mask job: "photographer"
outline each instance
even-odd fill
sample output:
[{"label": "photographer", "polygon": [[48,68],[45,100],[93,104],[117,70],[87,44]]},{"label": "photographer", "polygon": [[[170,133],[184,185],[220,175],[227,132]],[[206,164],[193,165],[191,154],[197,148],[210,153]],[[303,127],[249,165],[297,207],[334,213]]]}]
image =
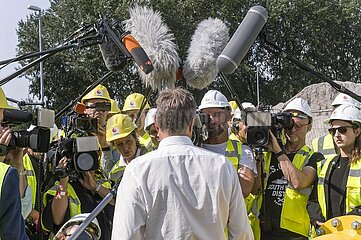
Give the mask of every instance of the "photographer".
[{"label": "photographer", "polygon": [[[77,172],[76,176],[64,176],[60,178],[60,181],[57,181],[53,187],[45,193],[43,199],[45,207],[42,217],[42,224],[45,230],[47,230],[55,234],[66,221],[78,214],[83,213],[90,213],[109,192],[110,184],[101,179],[97,179],[94,171],[89,171],[87,172]],[[110,239],[114,207],[108,204],[101,213],[97,216],[102,232],[102,240]],[[58,168],[67,169],[69,161],[65,156],[59,161]],[[114,204],[113,200],[110,204]]]},{"label": "photographer", "polygon": [[209,137],[202,145],[203,148],[226,156],[232,163],[236,169],[239,175],[239,178],[242,189],[243,196],[247,197],[251,191],[257,171],[251,148],[242,144],[239,140],[229,139],[229,127],[231,119],[231,111],[229,103],[226,97],[220,92],[216,90],[209,90],[204,96],[198,109],[203,113],[205,113],[210,116],[210,122],[207,128]]},{"label": "photographer", "polygon": [[147,151],[143,145],[139,143],[136,132],[137,128],[130,117],[124,114],[116,114],[109,119],[107,123],[106,133],[107,141],[111,143],[120,153],[120,158],[109,173],[109,179],[115,182],[122,178],[126,165],[130,163],[134,159],[139,156],[145,154]]},{"label": "photographer", "polygon": [[[290,112],[293,116],[292,118],[294,123],[292,128],[284,130],[287,142],[284,146],[280,145],[278,141],[270,130],[270,138],[267,147],[269,151],[264,154],[264,168],[265,176],[264,180],[265,192],[265,199],[259,198],[254,204],[261,206],[259,218],[261,222],[260,229],[254,226],[254,230],[256,237],[261,232],[261,239],[266,239],[270,240],[277,239],[308,239],[310,227],[310,219],[306,207],[307,201],[311,192],[313,182],[316,176],[316,163],[323,158],[322,154],[313,152],[305,143],[306,139],[306,134],[312,129],[312,116],[310,107],[306,101],[300,98],[295,98],[285,106],[284,112]],[[265,201],[261,205],[258,201]]]},{"label": "photographer", "polygon": [[[117,159],[113,159],[112,150],[106,140],[106,126],[108,111],[100,111],[95,107],[97,103],[112,102],[108,92],[107,88],[102,85],[98,85],[98,86],[91,90],[87,95],[83,97],[81,101],[86,107],[85,113],[88,117],[97,119],[97,131],[96,135],[98,138],[99,143],[102,149],[102,169],[105,174],[103,175],[107,175],[115,163],[116,163]],[[113,154],[116,155],[118,154]]]},{"label": "photographer", "polygon": [[[140,144],[141,144],[147,148],[147,151],[151,151],[153,150],[152,143],[150,137],[147,132],[145,132],[144,128],[145,118],[147,114],[150,107],[147,100],[142,94],[138,93],[133,93],[126,97],[123,108],[121,112],[129,116],[135,123],[137,127],[137,133]],[[146,106],[144,108],[142,112],[142,113],[137,122],[135,122],[139,115],[142,104]]]},{"label": "photographer", "polygon": [[[25,176],[19,176],[20,172],[4,163],[5,157],[4,155],[0,157],[0,239],[4,240],[23,239],[28,239],[25,233],[25,229],[24,220],[21,214],[21,206],[19,190],[23,192],[25,186],[26,188],[26,181]],[[6,153],[6,148],[9,144],[12,137],[11,130],[9,127],[0,126],[0,145],[3,153]],[[12,107],[8,105],[5,95],[2,89],[0,87],[0,123],[3,123],[4,113],[4,109],[12,109]],[[19,165],[19,170],[23,170],[20,163],[16,161]],[[19,183],[21,179],[21,185]]]}]

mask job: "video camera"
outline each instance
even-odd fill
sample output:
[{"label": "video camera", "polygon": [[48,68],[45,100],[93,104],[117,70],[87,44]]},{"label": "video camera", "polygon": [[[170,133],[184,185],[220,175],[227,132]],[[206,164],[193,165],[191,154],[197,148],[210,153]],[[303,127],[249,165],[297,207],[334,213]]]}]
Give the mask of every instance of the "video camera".
[{"label": "video camera", "polygon": [[37,117],[33,119],[33,115],[30,113],[25,111],[14,109],[4,109],[4,118],[1,126],[12,126],[31,122],[36,126],[30,130],[20,130],[12,132],[12,137],[8,146],[2,146],[0,149],[0,156],[6,155],[8,151],[13,150],[17,147],[25,148],[29,148],[36,152],[44,153],[49,150],[50,138],[50,130],[54,125],[54,117],[55,115],[53,110],[41,108],[36,110],[36,115]]},{"label": "video camera", "polygon": [[279,139],[283,129],[291,129],[294,124],[292,117],[294,116],[290,113],[284,112],[275,113],[265,112],[247,112],[246,123],[248,127],[247,130],[247,143],[251,146],[258,147],[267,145],[269,141],[269,130],[271,130],[274,135]]},{"label": "video camera", "polygon": [[[62,178],[78,172],[84,172],[98,169],[99,167],[98,152],[99,148],[97,136],[88,136],[86,137],[81,137],[62,139],[53,151],[53,154],[50,158],[52,163],[53,169],[53,173]],[[66,168],[58,168],[59,161],[64,157],[68,158],[67,159],[68,163]]]},{"label": "video camera", "polygon": [[192,137],[191,139],[194,145],[196,146],[200,146],[202,142],[203,142],[208,139],[208,133],[207,128],[209,125],[211,120],[209,115],[205,113],[197,113],[195,117],[192,132]]}]

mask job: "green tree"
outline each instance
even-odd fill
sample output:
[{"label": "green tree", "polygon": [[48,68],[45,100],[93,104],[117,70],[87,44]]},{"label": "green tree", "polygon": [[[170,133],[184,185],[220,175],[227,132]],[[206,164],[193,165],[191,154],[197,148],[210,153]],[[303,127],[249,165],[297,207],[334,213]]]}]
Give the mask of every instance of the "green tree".
[{"label": "green tree", "polygon": [[[360,64],[361,60],[360,45],[360,3],[351,0],[347,1],[276,0],[269,1],[197,0],[184,0],[180,1],[166,0],[139,0],[138,4],[145,4],[161,12],[166,23],[175,35],[176,42],[179,47],[179,54],[182,60],[186,60],[186,52],[193,33],[198,23],[209,17],[216,17],[224,20],[230,29],[231,37],[251,6],[260,5],[265,6],[269,13],[269,17],[267,25],[267,39],[271,40],[294,56],[318,70],[338,80],[344,80],[360,82]],[[260,85],[262,103],[273,104],[286,100],[297,93],[309,84],[320,82],[320,80],[306,73],[293,64],[277,55],[270,53],[263,48],[261,41],[257,40],[242,63],[235,72],[227,77],[242,100],[256,103],[256,66],[260,62],[261,70]],[[64,51],[47,59],[44,65],[45,93],[48,99],[48,104],[59,110],[85,89],[92,82],[104,75],[107,71],[102,59],[98,46],[84,48]],[[73,0],[52,0],[50,9],[46,11],[43,23],[43,40],[45,49],[58,45],[84,22],[94,23],[101,13],[106,16],[122,19],[128,19],[128,9],[135,1],[129,1],[101,0],[97,1]],[[144,86],[133,67],[129,67],[109,78],[105,83],[114,97],[122,103],[126,96],[132,92],[144,92]],[[30,15],[26,21],[20,21],[18,30],[19,40],[18,50],[19,54],[37,51],[37,19],[35,15]],[[27,71],[25,76],[31,81],[30,91],[37,96],[39,86],[38,67]],[[230,97],[223,83],[218,80],[207,87],[219,89]],[[199,102],[201,98],[207,89],[195,90],[191,89]],[[177,84],[185,86],[184,80]],[[26,64],[28,60],[21,63]]]}]

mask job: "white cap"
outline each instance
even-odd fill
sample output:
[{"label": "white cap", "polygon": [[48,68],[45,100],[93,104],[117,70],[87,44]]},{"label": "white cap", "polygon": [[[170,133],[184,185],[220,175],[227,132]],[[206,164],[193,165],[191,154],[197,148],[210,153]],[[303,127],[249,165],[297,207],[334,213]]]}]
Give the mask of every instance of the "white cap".
[{"label": "white cap", "polygon": [[348,95],[343,93],[339,93],[333,101],[332,104],[332,106],[341,105],[345,105],[354,106],[358,108],[360,108],[361,107],[360,102],[359,102],[353,98]]},{"label": "white cap", "polygon": [[242,109],[247,112],[256,111],[256,108],[252,103],[248,102],[244,102],[240,105],[242,105]]},{"label": "white cap", "polygon": [[145,130],[151,125],[155,123],[155,117],[157,109],[155,108],[151,108],[148,112],[145,119],[144,130]]},{"label": "white cap", "polygon": [[299,111],[307,115],[307,116],[312,118],[311,108],[310,107],[306,100],[305,100],[301,98],[295,98],[287,104],[285,108],[284,107],[283,112],[288,111],[294,110]]},{"label": "white cap", "polygon": [[330,117],[324,121],[324,124],[329,124],[331,120],[341,120],[355,122],[361,124],[361,113],[359,109],[354,106],[346,105],[341,105],[335,109],[332,113]]},{"label": "white cap", "polygon": [[[85,221],[85,219],[91,214],[89,213],[83,213],[75,216],[70,219],[63,225],[59,231],[60,232],[64,231],[67,228],[71,226],[76,224],[80,225],[81,223]],[[96,228],[95,231],[97,239],[99,240],[101,236],[101,229],[98,221],[95,217],[92,221],[92,226]]]},{"label": "white cap", "polygon": [[201,110],[208,108],[221,108],[230,107],[229,103],[226,97],[220,92],[216,90],[209,90],[204,96],[201,101],[201,103],[198,109]]}]

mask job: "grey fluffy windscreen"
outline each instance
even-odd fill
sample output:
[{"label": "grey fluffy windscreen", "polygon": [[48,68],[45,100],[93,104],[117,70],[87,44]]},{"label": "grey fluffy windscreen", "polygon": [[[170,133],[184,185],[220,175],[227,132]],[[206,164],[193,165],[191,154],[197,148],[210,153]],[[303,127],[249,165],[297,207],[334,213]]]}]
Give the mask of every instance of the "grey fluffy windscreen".
[{"label": "grey fluffy windscreen", "polygon": [[194,33],[189,47],[187,53],[187,57],[183,67],[183,71],[184,77],[189,85],[198,89],[202,89],[206,87],[214,81],[218,73],[216,62],[218,57],[227,44],[229,37],[229,29],[222,20],[215,18],[209,18],[199,23]]},{"label": "grey fluffy windscreen", "polygon": [[129,20],[124,21],[124,27],[126,31],[130,31],[131,33],[140,44],[149,57],[155,69],[147,75],[140,71],[140,75],[146,86],[150,86],[154,89],[172,88],[175,86],[176,76],[176,72],[179,67],[180,59],[177,52],[178,48],[174,41],[174,36],[166,24],[165,24],[160,12],[154,10],[146,6],[135,5],[135,6],[129,9],[130,16]]}]

